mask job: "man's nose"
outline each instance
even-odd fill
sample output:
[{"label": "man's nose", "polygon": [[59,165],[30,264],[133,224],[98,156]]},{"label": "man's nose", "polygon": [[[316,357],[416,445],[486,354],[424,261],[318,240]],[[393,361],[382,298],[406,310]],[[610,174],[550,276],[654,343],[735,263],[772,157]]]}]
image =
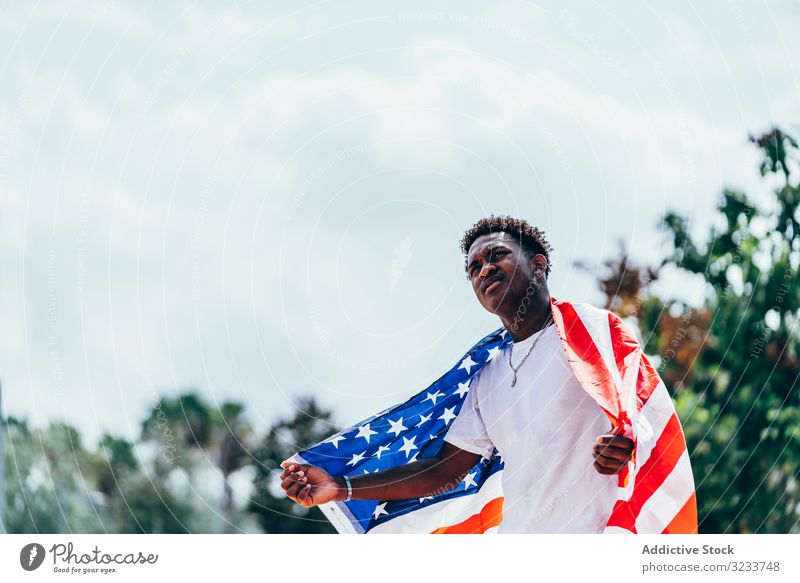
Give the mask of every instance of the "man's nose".
[{"label": "man's nose", "polygon": [[496,266],[491,263],[483,265],[478,276],[482,279],[486,278],[496,270]]}]

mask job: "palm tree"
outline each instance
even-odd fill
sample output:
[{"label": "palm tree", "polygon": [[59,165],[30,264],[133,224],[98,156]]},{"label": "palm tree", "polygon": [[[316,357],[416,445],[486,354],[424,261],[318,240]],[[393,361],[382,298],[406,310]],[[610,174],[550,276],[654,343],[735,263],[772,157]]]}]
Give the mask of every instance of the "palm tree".
[{"label": "palm tree", "polygon": [[251,463],[251,446],[252,429],[244,418],[244,405],[226,400],[215,413],[213,424],[213,441],[215,448],[213,459],[223,478],[223,492],[222,511],[225,522],[224,532],[232,532],[234,525],[234,506],[233,491],[230,481],[230,476]]}]

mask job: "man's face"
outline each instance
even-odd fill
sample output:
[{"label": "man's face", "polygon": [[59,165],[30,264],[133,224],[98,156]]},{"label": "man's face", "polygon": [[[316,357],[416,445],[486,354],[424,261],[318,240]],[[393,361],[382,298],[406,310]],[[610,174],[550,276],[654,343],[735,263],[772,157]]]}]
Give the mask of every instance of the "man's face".
[{"label": "man's face", "polygon": [[498,232],[481,236],[471,245],[467,258],[467,274],[478,300],[485,309],[502,317],[513,315],[518,308],[527,291],[529,285],[535,275],[534,270],[537,262],[546,261],[542,255],[537,255],[532,259],[512,236],[504,232]]}]

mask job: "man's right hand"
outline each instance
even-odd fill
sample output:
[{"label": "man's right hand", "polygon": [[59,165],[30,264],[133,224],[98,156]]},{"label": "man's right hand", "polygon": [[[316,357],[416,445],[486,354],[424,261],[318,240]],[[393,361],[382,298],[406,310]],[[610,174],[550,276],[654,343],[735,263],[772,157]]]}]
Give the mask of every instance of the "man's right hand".
[{"label": "man's right hand", "polygon": [[346,494],[335,479],[322,469],[312,466],[285,461],[280,464],[284,470],[281,476],[281,486],[289,498],[306,508],[345,498]]}]

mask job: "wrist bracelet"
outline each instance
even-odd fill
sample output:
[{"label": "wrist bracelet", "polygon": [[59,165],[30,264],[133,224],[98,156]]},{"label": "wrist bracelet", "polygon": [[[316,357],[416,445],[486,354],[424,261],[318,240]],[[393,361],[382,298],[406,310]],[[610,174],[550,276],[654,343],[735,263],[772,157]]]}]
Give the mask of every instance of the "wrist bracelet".
[{"label": "wrist bracelet", "polygon": [[347,489],[347,494],[344,500],[342,501],[346,502],[350,501],[352,498],[352,494],[353,492],[351,482],[349,476],[343,476],[344,481]]}]

